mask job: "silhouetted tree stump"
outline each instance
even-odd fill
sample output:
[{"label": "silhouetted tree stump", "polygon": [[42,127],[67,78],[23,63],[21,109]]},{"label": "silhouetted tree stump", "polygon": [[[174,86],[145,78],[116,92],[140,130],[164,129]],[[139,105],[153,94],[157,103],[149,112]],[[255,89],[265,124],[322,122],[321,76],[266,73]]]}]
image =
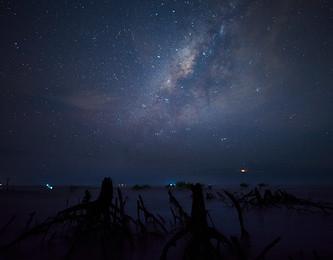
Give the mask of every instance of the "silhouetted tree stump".
[{"label": "silhouetted tree stump", "polygon": [[[207,212],[205,206],[203,193],[201,185],[197,183],[191,187],[192,195],[192,205],[191,216],[185,218],[184,228],[182,228],[168,241],[163,249],[161,256],[161,260],[165,260],[167,258],[167,254],[171,246],[175,246],[176,242],[187,235],[190,235],[190,239],[184,251],[183,259],[190,260],[217,259],[221,259],[219,247],[219,243],[226,245],[231,245],[230,241],[222,234],[215,229],[209,226],[207,220]],[[213,245],[211,241],[214,238],[217,242],[217,246]],[[181,207],[177,201],[173,203],[179,207]],[[175,198],[173,197],[170,199],[175,200]],[[184,212],[181,208],[180,212]]]}]

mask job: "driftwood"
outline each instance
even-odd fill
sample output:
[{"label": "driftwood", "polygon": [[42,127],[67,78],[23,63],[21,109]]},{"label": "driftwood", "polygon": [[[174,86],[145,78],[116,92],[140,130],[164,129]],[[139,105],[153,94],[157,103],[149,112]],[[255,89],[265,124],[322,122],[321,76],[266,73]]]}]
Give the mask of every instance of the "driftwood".
[{"label": "driftwood", "polygon": [[165,220],[160,216],[161,217],[156,217],[154,214],[147,210],[147,208],[146,208],[142,198],[140,194],[139,197],[137,201],[137,218],[140,224],[140,227],[146,232],[147,230],[142,223],[141,218],[141,214],[139,213],[143,213],[144,219],[145,219],[145,223],[151,223],[156,227],[160,228],[164,233],[168,233],[168,232],[164,224]]},{"label": "driftwood", "polygon": [[267,245],[264,249],[258,256],[256,259],[257,260],[264,260],[266,255],[270,249],[274,247],[281,239],[279,236],[278,238],[274,239],[271,243]]},{"label": "driftwood", "polygon": [[4,226],[0,228],[0,234],[1,234],[6,231],[9,226],[15,221],[16,217],[16,215],[13,215],[9,220]]},{"label": "driftwood", "polygon": [[224,191],[225,193],[230,199],[233,203],[237,211],[241,230],[241,236],[242,238],[246,238],[249,237],[249,234],[245,228],[243,215],[241,206],[239,202],[232,193],[228,192],[229,191]]},{"label": "driftwood", "polygon": [[[132,236],[129,226],[130,222],[136,223],[129,215],[124,214],[124,206],[125,202],[122,198],[121,190],[118,190],[118,196],[114,201],[113,192],[113,187],[111,179],[105,178],[102,183],[101,190],[98,199],[94,201],[90,201],[90,195],[86,192],[83,202],[79,204],[59,212],[55,217],[48,219],[44,222],[33,227],[25,231],[14,240],[1,249],[2,252],[6,252],[21,241],[35,235],[43,235],[44,239],[53,226],[60,224],[64,226],[67,225],[71,227],[70,231],[72,231],[71,236],[73,243],[67,255],[69,258],[80,239],[86,235],[93,234],[100,234],[102,248],[108,236],[120,240],[124,239],[131,242]],[[32,214],[26,226],[29,227],[33,216]],[[53,232],[51,239],[56,235]]]},{"label": "driftwood", "polygon": [[297,197],[283,190],[279,189],[275,190],[267,189],[263,190],[257,187],[247,192],[249,193],[244,194],[237,199],[241,205],[245,208],[255,207],[259,208],[274,207],[278,207],[285,206],[292,209],[301,210],[319,210],[325,214],[329,214],[333,212],[333,207],[331,204],[319,202],[314,202],[310,200]]},{"label": "driftwood", "polygon": [[[183,238],[187,235],[189,235],[190,239],[185,249],[183,259],[221,259],[221,256],[219,248],[220,243],[227,246],[231,246],[231,243],[228,238],[214,228],[210,227],[207,222],[207,214],[204,202],[204,198],[201,185],[197,184],[191,187],[192,193],[192,210],[190,216],[186,213],[169,190],[170,201],[176,208],[179,214],[178,219],[181,219],[183,225],[166,244],[163,249],[160,259],[163,260],[167,259],[168,252],[172,246],[175,246],[177,241]],[[211,241],[214,238],[217,242],[217,246],[213,245]]]},{"label": "driftwood", "polygon": [[[169,189],[169,196],[172,207],[171,208],[175,223],[179,223],[181,227],[179,229],[164,246],[160,259],[163,260],[167,259],[168,253],[172,246],[176,246],[177,241],[189,236],[189,240],[185,248],[183,258],[184,260],[191,259],[235,259],[244,260],[249,258],[247,249],[250,235],[249,234],[245,227],[243,213],[241,205],[236,197],[231,193],[227,191],[224,191],[225,197],[222,193],[218,194],[221,197],[230,199],[237,212],[241,230],[241,236],[240,238],[232,236],[229,238],[218,231],[214,228],[209,226],[207,220],[208,214],[205,207],[203,192],[200,184],[197,184],[191,187],[192,193],[192,208],[191,215],[188,215]],[[279,237],[266,246],[256,259],[264,259],[269,250],[275,246],[280,241]],[[220,247],[221,243],[224,246],[222,251]],[[212,240],[216,240],[216,244],[212,244]]]},{"label": "driftwood", "polygon": [[[36,212],[31,213],[26,223],[25,229],[21,235],[0,249],[0,254],[6,252],[27,238],[37,235],[43,235],[42,241],[52,240],[63,233],[69,238],[72,243],[66,258],[71,258],[82,238],[98,237],[103,257],[110,258],[108,254],[110,246],[118,253],[116,248],[126,242],[132,247],[135,236],[139,233],[134,233],[134,230],[140,230],[143,240],[151,233],[163,236],[171,234],[166,225],[163,217],[148,210],[140,194],[137,200],[137,219],[134,219],[125,212],[126,199],[119,188],[114,192],[111,179],[105,178],[102,183],[100,193],[97,199],[92,202],[90,192],[86,190],[82,202],[59,212],[53,217],[48,219],[40,224],[31,227]],[[205,196],[201,184],[191,185],[192,199],[191,214],[187,213],[169,189],[169,196],[170,208],[173,218],[173,222],[176,227],[176,231],[166,243],[161,253],[160,260],[166,260],[170,249],[183,239],[187,240],[183,256],[183,260],[216,259],[236,259],[240,260],[251,259],[247,249],[250,235],[245,226],[244,215],[244,208],[254,208],[279,207],[284,206],[297,209],[302,208],[319,210],[325,213],[330,213],[333,209],[331,205],[299,198],[281,189],[272,190],[263,185],[243,193],[234,193],[227,191],[212,193],[211,189],[209,193],[216,195],[227,205],[235,208],[237,212],[241,233],[239,238],[235,236],[227,237],[208,223],[213,221],[205,208],[205,200],[212,198]],[[261,260],[266,258],[269,251],[280,241],[279,237],[268,244],[254,259]],[[0,234],[4,232],[8,226],[12,224],[16,217],[12,217],[6,225],[0,229]],[[314,252],[315,259],[319,259],[318,253]],[[61,226],[62,231],[53,228]],[[115,258],[119,259],[122,255],[118,254]]]},{"label": "driftwood", "polygon": [[168,193],[169,197],[169,201],[171,205],[170,209],[174,219],[174,220],[175,225],[178,221],[181,225],[185,225],[185,223],[188,223],[190,219],[189,215],[187,214],[178,201],[172,193],[170,189],[169,189]]}]

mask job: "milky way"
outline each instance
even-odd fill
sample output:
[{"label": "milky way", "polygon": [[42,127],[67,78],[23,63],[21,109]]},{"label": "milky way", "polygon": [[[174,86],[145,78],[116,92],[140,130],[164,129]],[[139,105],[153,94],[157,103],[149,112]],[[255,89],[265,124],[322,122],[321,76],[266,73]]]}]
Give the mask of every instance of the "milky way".
[{"label": "milky way", "polygon": [[206,181],[218,181],[229,175],[239,175],[239,169],[244,167],[252,174],[271,176],[288,180],[300,173],[317,171],[326,172],[332,170],[332,121],[330,113],[333,109],[332,76],[332,58],[331,7],[329,1],[191,1],[47,1],[32,3],[25,1],[6,1],[1,3],[1,65],[0,69],[1,89],[1,155],[0,179],[10,175],[15,181],[37,183],[97,182],[102,176],[111,175],[116,180],[128,182],[163,182],[173,179],[188,179]]}]

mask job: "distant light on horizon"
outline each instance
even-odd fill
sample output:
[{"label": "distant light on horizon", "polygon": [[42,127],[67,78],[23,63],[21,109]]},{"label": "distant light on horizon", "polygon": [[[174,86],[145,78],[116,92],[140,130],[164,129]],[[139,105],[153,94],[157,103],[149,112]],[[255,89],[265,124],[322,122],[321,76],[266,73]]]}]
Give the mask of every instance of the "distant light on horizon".
[{"label": "distant light on horizon", "polygon": [[53,189],[53,186],[49,185],[51,184],[46,184],[46,187],[51,190]]},{"label": "distant light on horizon", "polygon": [[247,173],[249,171],[247,169],[243,168],[241,168],[240,172],[243,174]]}]

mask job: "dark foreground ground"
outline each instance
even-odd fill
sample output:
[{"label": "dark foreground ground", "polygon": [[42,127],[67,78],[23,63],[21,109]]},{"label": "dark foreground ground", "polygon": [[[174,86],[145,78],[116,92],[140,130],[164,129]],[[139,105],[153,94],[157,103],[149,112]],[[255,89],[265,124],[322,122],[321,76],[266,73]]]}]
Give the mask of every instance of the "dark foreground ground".
[{"label": "dark foreground ground", "polygon": [[[249,259],[255,259],[265,246],[276,238],[281,236],[281,241],[272,248],[267,255],[265,259],[333,259],[333,214],[324,214],[321,210],[301,211],[282,206],[275,207],[251,208],[243,210],[245,226],[250,235],[249,249]],[[93,201],[98,196],[99,188],[93,187],[54,187],[53,191],[42,187],[13,187],[8,191],[0,190],[0,243],[1,249],[31,227],[40,223],[49,217],[55,216],[57,212],[81,202],[85,190],[87,189],[91,192]],[[133,190],[129,188],[122,188],[123,195],[127,198],[125,211],[135,219],[137,215],[137,197],[141,195],[148,210],[157,216],[162,216],[168,230],[168,234],[155,234],[148,237],[138,233],[134,247],[125,245],[126,256],[110,254],[105,258],[114,259],[159,259],[164,245],[177,230],[177,226],[173,224],[167,189],[163,187],[155,187],[144,190]],[[46,238],[41,235],[30,236],[16,244],[10,249],[0,254],[0,259],[64,259],[71,246],[71,241],[64,237],[57,236],[58,232],[51,231]],[[245,192],[252,187],[242,188],[238,186],[226,186],[224,187],[213,187],[213,191],[207,191],[213,194],[213,198],[206,199],[205,203],[213,223],[209,222],[214,227],[228,237],[241,235],[236,208],[228,206],[215,193],[224,189],[234,192]],[[331,186],[287,186],[282,188],[299,197],[318,201],[333,202],[333,190]],[[106,256],[101,253],[98,240],[82,241],[69,259],[102,259]],[[191,191],[186,189],[179,190],[175,189],[173,194],[188,213],[191,213]],[[184,246],[188,238],[184,237],[169,252],[167,259],[181,259]],[[114,250],[111,239],[106,246],[110,251]],[[63,229],[60,225],[54,229]],[[233,256],[226,259],[238,259]]]}]

